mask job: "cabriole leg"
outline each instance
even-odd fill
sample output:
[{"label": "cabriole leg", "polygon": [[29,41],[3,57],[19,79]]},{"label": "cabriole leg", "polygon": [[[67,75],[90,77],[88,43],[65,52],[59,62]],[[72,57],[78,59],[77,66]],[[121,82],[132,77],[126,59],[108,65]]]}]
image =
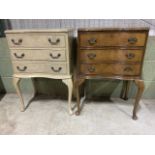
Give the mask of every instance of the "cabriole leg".
[{"label": "cabriole leg", "polygon": [[128,100],[128,97],[130,86],[131,81],[126,81],[126,87],[125,91],[124,100]]},{"label": "cabriole leg", "polygon": [[123,79],[123,83],[121,93],[120,98],[124,99],[125,91],[125,81]]},{"label": "cabriole leg", "polygon": [[80,109],[81,111],[80,104],[80,86],[84,83],[85,79],[77,79],[75,82],[76,95],[77,105],[77,110],[75,114],[78,115],[80,114]]},{"label": "cabriole leg", "polygon": [[144,84],[143,80],[136,80],[134,81],[136,85],[138,88],[135,101],[133,112],[133,116],[132,117],[135,121],[137,118],[137,114],[136,116],[138,106],[139,104],[139,102],[143,93],[144,89]]},{"label": "cabriole leg", "polygon": [[73,88],[73,84],[72,79],[63,79],[62,82],[66,84],[68,88],[68,104],[69,114],[71,114],[72,116],[73,113],[71,105],[72,95]]},{"label": "cabriole leg", "polygon": [[128,100],[128,95],[130,87],[130,85],[131,81],[123,81],[123,83],[121,95],[120,97],[125,100]]},{"label": "cabriole leg", "polygon": [[13,77],[13,80],[14,86],[16,90],[18,97],[19,95],[20,101],[20,111],[23,112],[24,112],[25,109],[24,102],[21,91],[20,87],[20,83],[21,79],[16,77]]}]

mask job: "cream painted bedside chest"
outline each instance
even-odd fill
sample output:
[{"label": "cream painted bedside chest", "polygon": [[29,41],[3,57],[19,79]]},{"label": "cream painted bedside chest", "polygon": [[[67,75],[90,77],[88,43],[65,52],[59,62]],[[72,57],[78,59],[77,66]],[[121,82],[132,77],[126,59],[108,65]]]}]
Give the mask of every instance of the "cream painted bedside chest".
[{"label": "cream painted bedside chest", "polygon": [[71,30],[63,29],[48,29],[46,30],[9,30],[5,31],[8,44],[10,49],[13,68],[14,71],[13,78],[14,85],[21,102],[20,107],[21,111],[25,110],[24,102],[22,96],[19,84],[21,79],[24,78],[32,78],[32,79],[37,77],[57,79],[62,79],[62,82],[67,85],[68,89],[68,99],[69,113],[72,114],[71,103],[73,84],[72,85],[71,64],[71,50],[72,32]]}]

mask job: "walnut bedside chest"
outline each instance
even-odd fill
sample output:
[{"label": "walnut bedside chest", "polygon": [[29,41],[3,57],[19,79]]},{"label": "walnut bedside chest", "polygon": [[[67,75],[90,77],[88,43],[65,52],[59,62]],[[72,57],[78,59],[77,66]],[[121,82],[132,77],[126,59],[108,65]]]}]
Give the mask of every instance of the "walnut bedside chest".
[{"label": "walnut bedside chest", "polygon": [[72,83],[71,58],[71,47],[72,35],[72,31],[65,29],[49,29],[45,30],[9,30],[5,31],[7,39],[11,54],[13,68],[14,72],[13,77],[14,85],[21,102],[20,107],[21,111],[24,111],[25,109],[24,103],[19,85],[21,79],[24,78],[35,78],[39,77],[43,78],[62,79],[62,82],[67,85],[68,89],[68,99],[69,113],[72,114],[71,103],[73,85]]},{"label": "walnut bedside chest", "polygon": [[123,92],[121,97],[125,99],[127,98],[127,93],[129,85],[127,82],[130,81],[134,81],[138,88],[138,92],[137,93],[133,111],[133,119],[137,119],[136,113],[139,101],[142,95],[144,87],[144,83],[141,76],[143,61],[146,45],[148,34],[149,28],[137,28],[123,29],[115,28],[111,29],[110,27],[106,29],[78,29],[78,41],[77,64],[77,70],[75,82],[76,88],[76,94],[77,98],[78,110],[77,114],[81,113],[80,112],[80,105],[79,88],[82,83],[84,83],[85,79],[99,79],[103,78],[110,79],[118,79],[124,81],[125,89]]}]

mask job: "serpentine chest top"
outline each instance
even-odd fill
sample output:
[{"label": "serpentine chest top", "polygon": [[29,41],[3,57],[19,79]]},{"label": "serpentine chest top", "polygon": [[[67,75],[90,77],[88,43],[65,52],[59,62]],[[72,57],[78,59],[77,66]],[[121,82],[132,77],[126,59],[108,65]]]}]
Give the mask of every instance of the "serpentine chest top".
[{"label": "serpentine chest top", "polygon": [[[85,79],[98,78],[106,78],[128,80],[136,80],[135,82],[142,87],[141,77],[142,67],[145,50],[148,34],[149,28],[141,28],[121,29],[115,28],[113,29],[78,29],[78,45],[77,62],[76,89]],[[136,118],[135,111],[134,113],[134,118]],[[78,99],[78,93],[77,96]]]},{"label": "serpentine chest top", "polygon": [[[64,29],[49,29],[45,30],[9,30],[5,31],[8,42],[8,43],[10,50],[13,67],[14,73],[14,75],[13,75],[15,87],[19,96],[21,100],[21,111],[24,111],[24,105],[20,90],[18,85],[20,78],[26,78],[30,77],[32,78],[39,77],[43,77],[57,79],[62,79],[63,82],[68,86],[69,94],[68,103],[69,101],[69,105],[71,101],[72,87],[72,82],[70,62],[71,58],[71,49],[72,33],[70,30]],[[71,110],[69,107],[69,111],[71,112]]]}]

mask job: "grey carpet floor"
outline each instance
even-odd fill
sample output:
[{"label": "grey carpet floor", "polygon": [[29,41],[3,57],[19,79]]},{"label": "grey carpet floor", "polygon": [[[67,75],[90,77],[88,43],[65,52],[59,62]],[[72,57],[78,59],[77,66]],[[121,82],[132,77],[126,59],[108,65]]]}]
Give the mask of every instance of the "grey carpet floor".
[{"label": "grey carpet floor", "polygon": [[[54,134],[58,135],[79,134],[85,135],[83,134],[120,134],[155,134],[155,100],[141,100],[140,105],[138,113],[138,117],[139,117],[137,121],[132,120],[131,117],[133,105],[133,100],[124,101],[116,98],[112,98],[111,101],[104,101],[100,102],[94,101],[83,101],[83,108],[80,116],[69,115],[67,109],[67,100],[53,99],[43,98],[34,100],[28,107],[25,112],[20,112],[18,108],[19,103],[19,99],[16,94],[7,94],[1,99],[0,104],[0,134]],[[26,104],[31,99],[30,95],[24,94],[24,99]],[[75,103],[73,101],[73,106]]]}]

